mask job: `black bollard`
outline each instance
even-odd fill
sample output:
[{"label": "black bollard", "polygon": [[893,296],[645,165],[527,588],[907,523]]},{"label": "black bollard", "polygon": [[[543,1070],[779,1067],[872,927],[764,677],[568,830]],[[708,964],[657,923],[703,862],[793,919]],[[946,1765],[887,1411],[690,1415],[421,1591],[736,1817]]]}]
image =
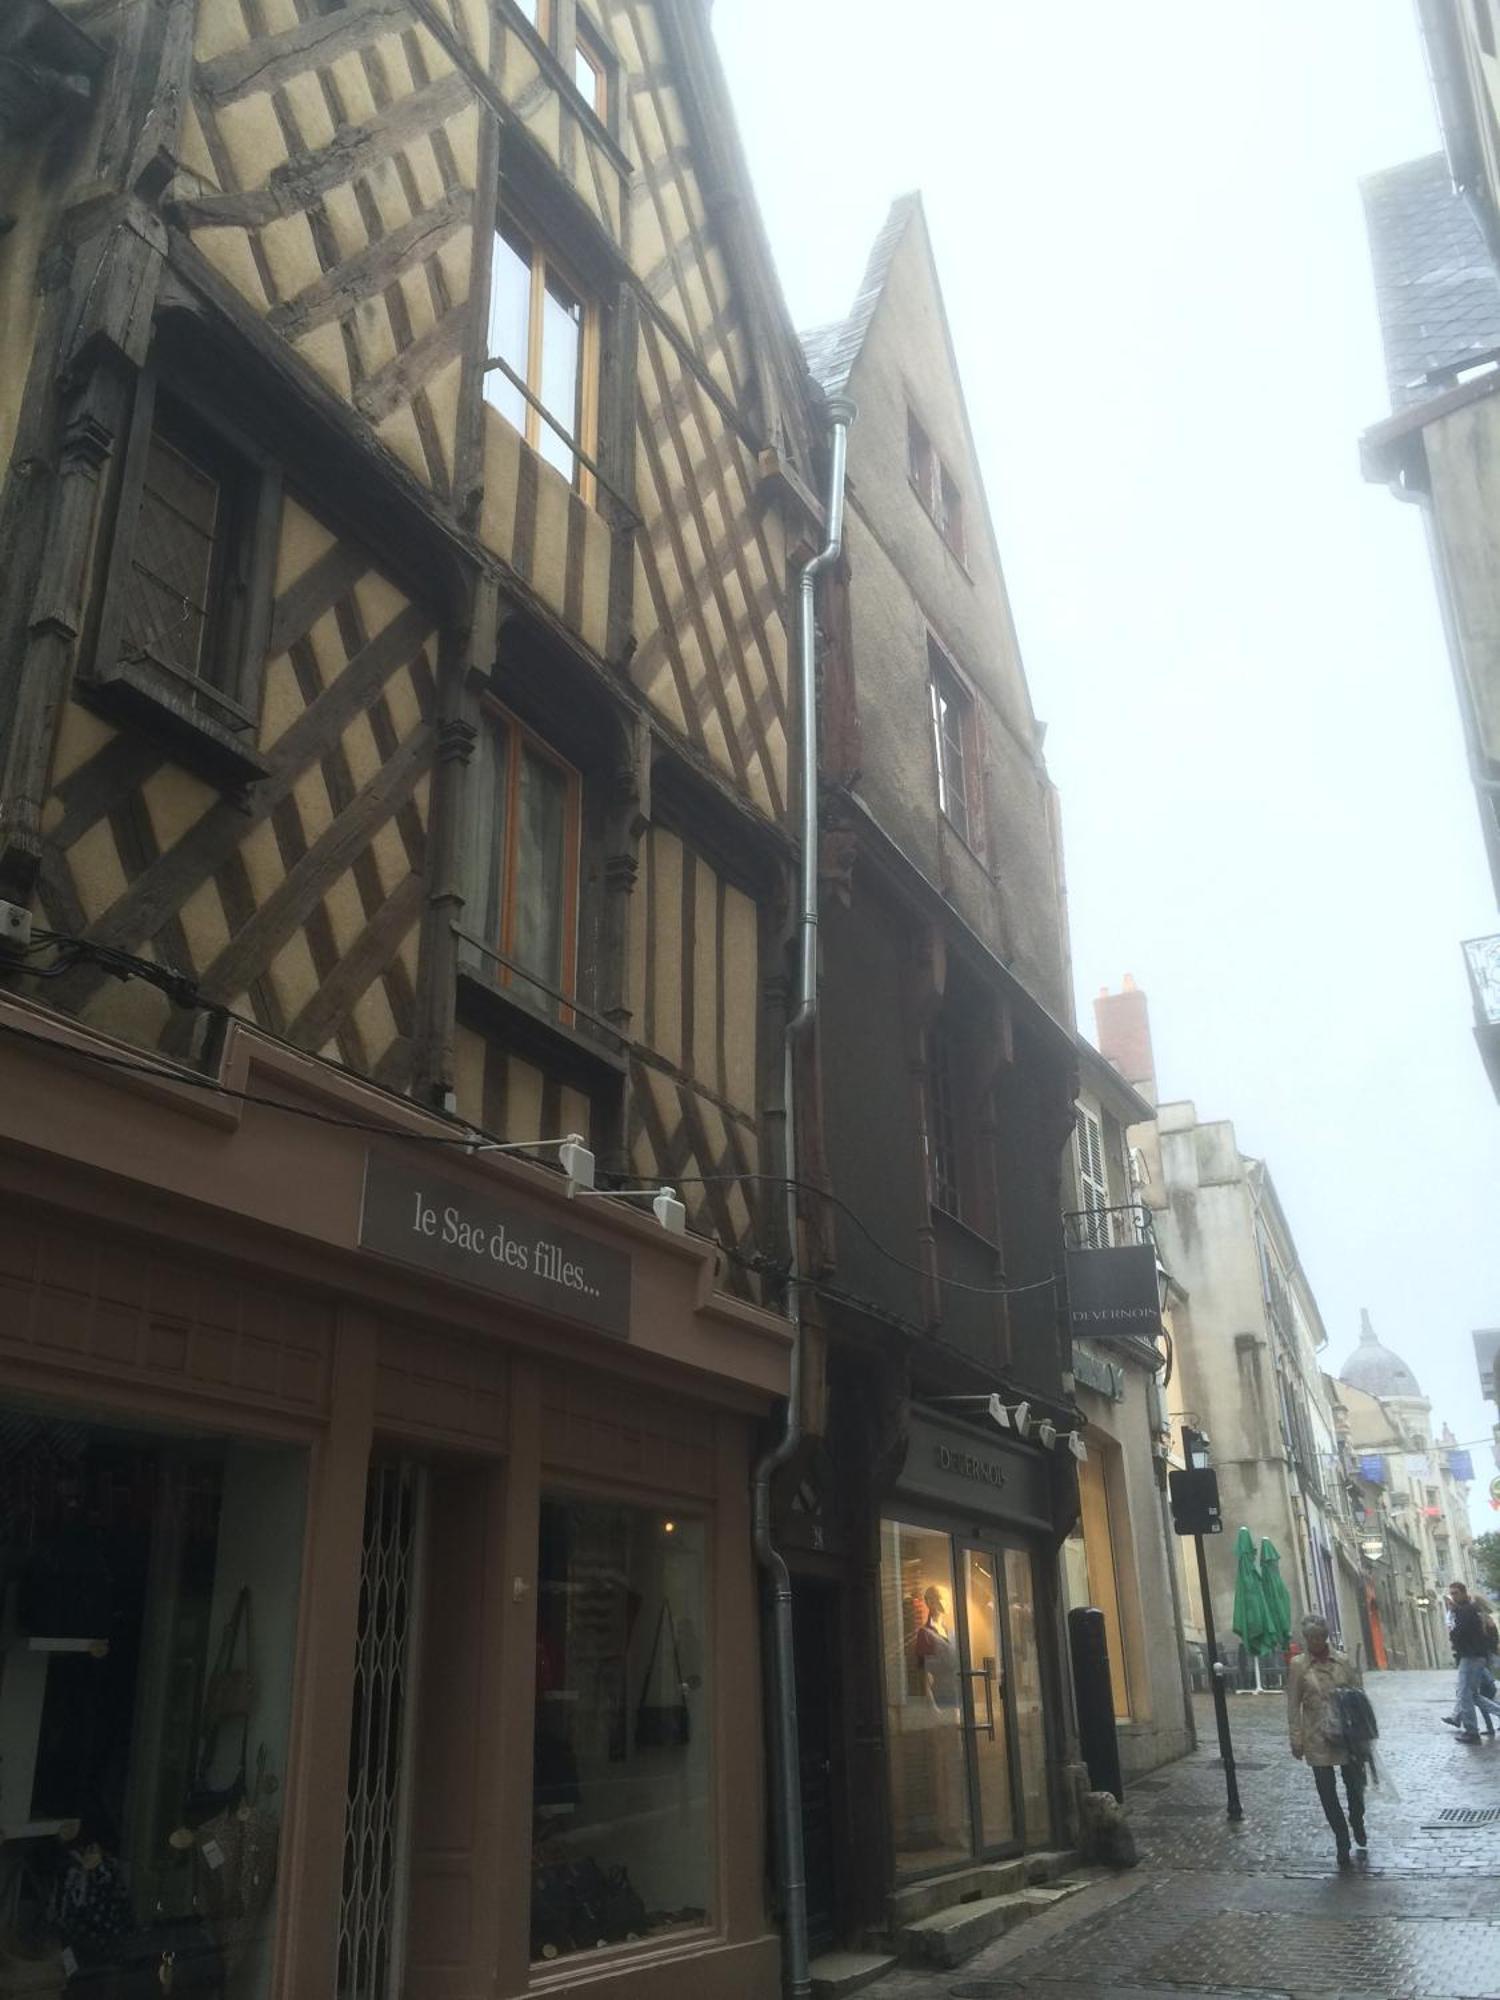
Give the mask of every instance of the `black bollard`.
[{"label": "black bollard", "polygon": [[1096,1608],[1077,1608],[1068,1613],[1069,1638],[1080,1746],[1092,1791],[1109,1791],[1122,1805],[1124,1797],[1110,1673],[1107,1632],[1103,1612]]}]

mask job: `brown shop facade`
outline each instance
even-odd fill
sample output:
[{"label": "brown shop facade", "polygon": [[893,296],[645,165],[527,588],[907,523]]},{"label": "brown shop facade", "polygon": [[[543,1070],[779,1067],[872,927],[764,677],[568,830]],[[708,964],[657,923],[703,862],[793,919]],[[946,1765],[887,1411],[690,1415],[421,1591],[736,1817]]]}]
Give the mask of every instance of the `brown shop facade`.
[{"label": "brown shop facade", "polygon": [[780,1950],[766,1917],[757,1597],[747,1499],[757,1424],[787,1384],[786,1323],[715,1291],[710,1251],[604,1202],[567,1203],[559,1176],[513,1160],[469,1160],[423,1143],[435,1120],[236,1029],[221,1073],[232,1087],[390,1128],[373,1136],[98,1068],[76,1052],[99,1041],[22,1003],[0,1001],[5,1019],[46,1044],[0,1043],[0,1995],[123,1999],[171,1966],[172,1990],[236,2000],[474,2000],[587,1987],[610,2000],[771,2000]]},{"label": "brown shop facade", "polygon": [[1044,1456],[934,1412],[912,1410],[902,1474],[881,1508],[879,1569],[886,1759],[893,1869],[897,1881],[1052,1844],[1058,1820],[1055,1792],[1060,1746],[1050,1469]]}]

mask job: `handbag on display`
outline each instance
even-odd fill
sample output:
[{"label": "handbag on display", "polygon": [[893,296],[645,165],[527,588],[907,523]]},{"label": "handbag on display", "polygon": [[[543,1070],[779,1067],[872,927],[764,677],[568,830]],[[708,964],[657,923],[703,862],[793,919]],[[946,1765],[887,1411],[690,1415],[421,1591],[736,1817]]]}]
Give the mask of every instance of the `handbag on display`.
[{"label": "handbag on display", "polygon": [[[254,1662],[253,1614],[249,1587],[242,1587],[227,1620],[204,1692],[196,1775],[187,1799],[184,1818],[193,1829],[239,1805],[246,1798],[248,1781],[247,1760],[250,1718],[260,1696]],[[238,1723],[240,1736],[239,1766],[226,1784],[213,1784],[213,1768],[222,1732]],[[235,1663],[242,1644],[243,1663]]]},{"label": "handbag on display", "polygon": [[[247,1719],[258,1704],[259,1692],[254,1659],[253,1614],[250,1591],[247,1585],[240,1590],[222,1634],[213,1669],[205,1686],[202,1726],[205,1737],[224,1722],[242,1717]],[[234,1658],[243,1636],[243,1663],[237,1665]]]},{"label": "handbag on display", "polygon": [[200,1917],[189,1916],[178,1919],[161,1919],[121,1942],[110,1953],[81,1954],[64,1990],[69,2000],[143,2000],[160,2000],[165,1993],[175,2000],[224,2000],[226,1974],[223,1956],[211,1929]]},{"label": "handbag on display", "polygon": [[134,1920],[123,1868],[118,1859],[104,1852],[96,1842],[75,1850],[52,1894],[51,1920],[63,1943],[80,1956],[107,1951],[133,1927]]},{"label": "handbag on display", "polygon": [[[682,1672],[676,1627],[669,1600],[664,1600],[643,1682],[635,1722],[635,1742],[641,1748],[686,1745],[690,1739],[691,1719]],[[670,1635],[675,1701],[654,1705],[648,1700],[665,1626]]]}]

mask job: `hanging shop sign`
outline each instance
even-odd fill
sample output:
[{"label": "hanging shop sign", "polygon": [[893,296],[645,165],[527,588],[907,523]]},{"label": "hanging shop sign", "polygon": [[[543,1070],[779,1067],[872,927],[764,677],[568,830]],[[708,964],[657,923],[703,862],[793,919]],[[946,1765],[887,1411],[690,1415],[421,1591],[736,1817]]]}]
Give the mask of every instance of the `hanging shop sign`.
[{"label": "hanging shop sign", "polygon": [[1162,1327],[1156,1251],[1151,1243],[1104,1249],[1067,1251],[1066,1266],[1071,1330],[1075,1336],[1104,1337],[1134,1336],[1155,1343]]},{"label": "hanging shop sign", "polygon": [[575,1231],[390,1157],[368,1154],[358,1239],[363,1248],[582,1324],[615,1338],[628,1338],[630,1329],[631,1257]]}]

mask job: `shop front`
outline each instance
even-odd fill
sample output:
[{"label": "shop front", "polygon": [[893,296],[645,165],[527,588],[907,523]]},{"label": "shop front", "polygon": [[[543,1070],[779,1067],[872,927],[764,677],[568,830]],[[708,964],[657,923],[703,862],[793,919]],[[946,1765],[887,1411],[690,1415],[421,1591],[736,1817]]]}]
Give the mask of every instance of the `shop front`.
[{"label": "shop front", "polygon": [[905,1462],[897,1487],[883,1508],[880,1530],[880,1582],[888,1794],[895,1876],[899,1880],[1053,1844],[1056,1821],[1058,1690],[1049,1466],[1041,1455],[939,1417],[913,1413]]},{"label": "shop front", "polygon": [[757,1425],[786,1380],[785,1323],[713,1290],[711,1252],[603,1201],[571,1205],[555,1172],[433,1147],[438,1122],[265,1042],[230,1050],[242,1091],[348,1119],[348,1128],[108,1072],[69,1057],[62,1027],[52,1055],[1,1046],[0,1344],[0,1995],[109,1999],[163,1991],[246,2000],[420,2000],[588,1990],[622,2000],[768,1999],[777,1990],[778,1944],[765,1919],[757,1600],[747,1503]]}]

